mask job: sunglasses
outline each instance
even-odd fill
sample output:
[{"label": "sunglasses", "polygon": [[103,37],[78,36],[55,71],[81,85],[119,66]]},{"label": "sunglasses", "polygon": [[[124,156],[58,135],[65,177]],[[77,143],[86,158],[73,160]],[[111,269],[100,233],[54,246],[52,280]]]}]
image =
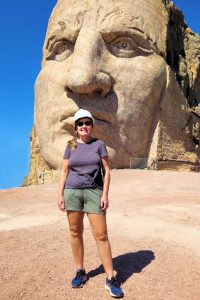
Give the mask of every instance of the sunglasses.
[{"label": "sunglasses", "polygon": [[83,122],[80,121],[76,124],[80,127],[84,126],[83,125],[89,126],[93,123],[91,121],[87,121]]}]

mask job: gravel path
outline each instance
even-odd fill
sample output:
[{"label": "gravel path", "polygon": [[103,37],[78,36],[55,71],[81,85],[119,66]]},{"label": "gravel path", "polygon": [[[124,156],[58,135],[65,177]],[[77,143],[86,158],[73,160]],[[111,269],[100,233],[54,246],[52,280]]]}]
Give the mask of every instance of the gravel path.
[{"label": "gravel path", "polygon": [[[110,194],[110,207],[107,214],[110,242],[112,246],[114,268],[125,292],[124,299],[137,300],[200,300],[200,173],[188,173],[129,170],[113,170]],[[56,204],[57,185],[41,185],[0,191],[0,296],[1,300],[16,299],[33,299],[38,300],[49,299],[53,300],[112,299],[104,287],[105,275],[96,248],[88,221],[85,216],[85,229],[84,233],[85,247],[85,267],[89,276],[89,281],[80,289],[71,289],[70,282],[74,272],[73,260],[70,248],[69,237],[66,215],[58,210]]]}]

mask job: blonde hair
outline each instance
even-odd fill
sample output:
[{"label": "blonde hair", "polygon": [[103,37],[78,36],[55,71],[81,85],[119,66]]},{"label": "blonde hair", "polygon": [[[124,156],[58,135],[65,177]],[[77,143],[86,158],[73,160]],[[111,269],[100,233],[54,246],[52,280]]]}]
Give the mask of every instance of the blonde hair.
[{"label": "blonde hair", "polygon": [[70,142],[69,140],[67,144],[68,146],[71,150],[75,150],[77,147],[76,138],[71,139]]}]

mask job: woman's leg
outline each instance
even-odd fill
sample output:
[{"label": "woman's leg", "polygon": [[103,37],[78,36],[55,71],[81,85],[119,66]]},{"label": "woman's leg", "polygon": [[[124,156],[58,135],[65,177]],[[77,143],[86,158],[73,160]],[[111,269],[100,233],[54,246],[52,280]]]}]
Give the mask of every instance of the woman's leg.
[{"label": "woman's leg", "polygon": [[83,269],[84,248],[83,243],[83,224],[84,212],[80,211],[67,211],[68,218],[70,231],[71,244],[72,252],[74,257],[74,261],[77,269]]},{"label": "woman's leg", "polygon": [[113,277],[113,267],[111,249],[110,244],[108,239],[107,228],[106,219],[106,215],[104,215],[88,213],[88,218],[92,229],[93,235],[96,241],[100,257],[106,273],[108,279],[112,279],[110,278]]}]

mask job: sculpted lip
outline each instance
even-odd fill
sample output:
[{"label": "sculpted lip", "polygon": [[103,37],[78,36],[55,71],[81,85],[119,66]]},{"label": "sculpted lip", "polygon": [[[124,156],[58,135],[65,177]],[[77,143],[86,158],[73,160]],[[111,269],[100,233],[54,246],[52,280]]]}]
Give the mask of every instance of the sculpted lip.
[{"label": "sculpted lip", "polygon": [[73,95],[67,95],[66,98],[67,102],[69,105],[72,103],[77,105],[77,108],[73,107],[73,110],[70,110],[70,113],[64,110],[67,108],[63,109],[62,117],[60,118],[60,122],[61,121],[68,118],[68,117],[72,117],[76,112],[79,109],[84,109],[90,111],[96,121],[103,122],[111,124],[116,124],[116,115],[118,107],[118,103],[117,96],[112,92],[105,97],[100,98],[94,95],[90,96],[91,95],[83,94],[73,93]]},{"label": "sculpted lip", "polygon": [[[100,118],[102,117],[98,115],[98,116],[90,110],[90,111],[92,114],[94,118],[95,122],[95,124],[105,123],[109,124],[112,123],[112,120],[110,116],[109,115],[105,116],[104,114],[104,118]],[[60,118],[60,122],[63,123],[67,123],[73,125],[74,125],[73,115],[71,113],[70,117],[69,115],[62,115]]]},{"label": "sculpted lip", "polygon": [[91,113],[95,120],[95,123],[103,122],[104,123],[110,124],[114,123],[113,120],[113,115],[110,113],[106,112],[94,111],[94,113],[92,109],[88,109]]},{"label": "sculpted lip", "polygon": [[[66,131],[72,135],[74,134],[74,120],[72,115],[71,117],[63,118],[60,120],[60,125],[58,129],[57,130],[57,131],[62,133],[63,134],[67,133],[66,132]],[[98,119],[94,117],[95,122],[95,126],[98,127],[106,126],[110,125],[110,123],[106,121]]]},{"label": "sculpted lip", "polygon": [[[73,126],[74,126],[74,122],[73,117],[70,117],[66,118],[60,121],[64,124],[67,124]],[[105,120],[98,119],[94,117],[95,123],[95,124],[100,125],[104,125],[109,124],[111,123]]]}]

